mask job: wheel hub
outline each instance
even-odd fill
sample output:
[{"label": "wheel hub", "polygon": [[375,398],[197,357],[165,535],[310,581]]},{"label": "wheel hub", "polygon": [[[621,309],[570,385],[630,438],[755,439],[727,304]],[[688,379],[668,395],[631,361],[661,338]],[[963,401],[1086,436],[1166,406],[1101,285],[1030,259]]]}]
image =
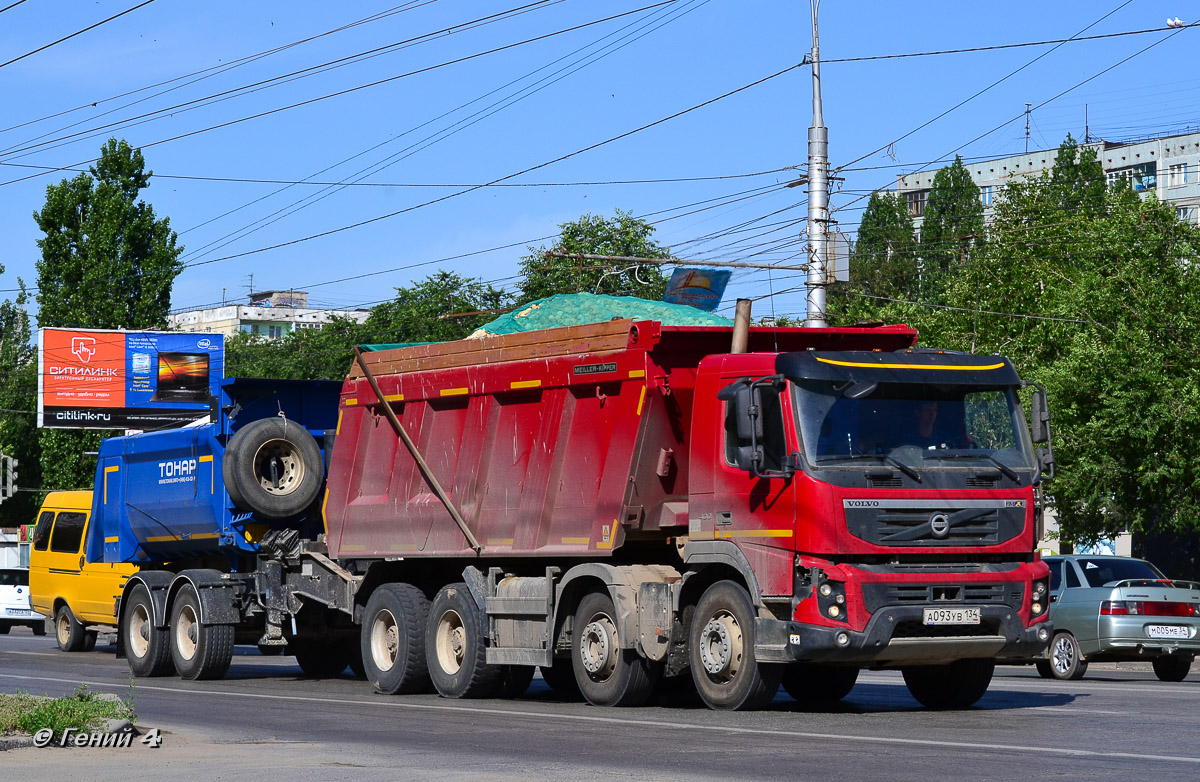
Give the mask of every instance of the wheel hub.
[{"label": "wheel hub", "polygon": [[743,651],[742,634],[740,626],[732,615],[726,612],[722,612],[710,620],[703,628],[699,650],[702,664],[705,669],[711,676],[725,680],[733,679],[740,667]]},{"label": "wheel hub", "polygon": [[467,639],[467,632],[463,619],[456,611],[448,610],[438,619],[435,638],[435,648],[438,664],[446,674],[455,675],[461,668],[466,657]]},{"label": "wheel hub", "polygon": [[1073,656],[1073,649],[1070,641],[1065,638],[1061,638],[1055,643],[1052,656],[1054,668],[1059,673],[1065,675],[1070,668]]},{"label": "wheel hub", "polygon": [[580,646],[581,660],[586,671],[590,674],[601,677],[606,676],[615,668],[615,657],[611,639],[616,636],[603,618],[589,623],[584,627],[581,637]]},{"label": "wheel hub", "polygon": [[383,610],[378,613],[372,623],[370,641],[371,656],[376,667],[382,672],[389,671],[394,665],[399,653],[399,633],[395,618],[389,611]]},{"label": "wheel hub", "polygon": [[275,439],[264,443],[258,450],[253,461],[255,477],[262,489],[272,495],[289,495],[298,489],[303,480],[305,472],[303,460],[292,444],[285,440]]}]

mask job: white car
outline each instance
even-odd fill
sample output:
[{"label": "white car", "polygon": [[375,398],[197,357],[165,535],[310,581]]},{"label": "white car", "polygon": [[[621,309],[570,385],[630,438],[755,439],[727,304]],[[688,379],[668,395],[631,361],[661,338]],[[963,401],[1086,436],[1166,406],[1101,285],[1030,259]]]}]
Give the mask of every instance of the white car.
[{"label": "white car", "polygon": [[7,634],[12,626],[29,626],[35,635],[46,635],[45,617],[31,608],[28,568],[5,567],[0,569],[0,634]]}]

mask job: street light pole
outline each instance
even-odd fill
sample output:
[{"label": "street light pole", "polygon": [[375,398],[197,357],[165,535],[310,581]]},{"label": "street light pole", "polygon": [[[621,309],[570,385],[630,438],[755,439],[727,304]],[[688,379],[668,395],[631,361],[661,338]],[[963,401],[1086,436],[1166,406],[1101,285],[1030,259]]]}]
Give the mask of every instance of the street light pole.
[{"label": "street light pole", "polygon": [[810,0],[812,20],[812,39],[811,62],[813,93],[813,120],[808,132],[808,205],[807,228],[809,251],[809,266],[806,283],[807,292],[806,327],[826,327],[826,289],[827,279],[825,259],[826,226],[828,222],[828,131],[823,122],[817,13],[820,0]]}]

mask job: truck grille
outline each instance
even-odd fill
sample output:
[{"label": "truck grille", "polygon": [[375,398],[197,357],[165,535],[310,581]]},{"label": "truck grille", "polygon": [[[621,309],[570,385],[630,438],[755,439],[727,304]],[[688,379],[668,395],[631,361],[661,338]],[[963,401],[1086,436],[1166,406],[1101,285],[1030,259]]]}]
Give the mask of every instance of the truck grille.
[{"label": "truck grille", "polygon": [[852,535],[868,542],[884,547],[937,547],[994,545],[1008,541],[1020,534],[1025,525],[1026,511],[1024,500],[857,500],[845,499],[843,503],[847,527]]},{"label": "truck grille", "polygon": [[880,608],[887,606],[925,605],[934,606],[948,603],[971,605],[1003,604],[1016,609],[1022,605],[1024,594],[1024,586],[1018,583],[966,584],[904,584],[868,583],[862,585],[864,604],[868,612],[873,613]]}]

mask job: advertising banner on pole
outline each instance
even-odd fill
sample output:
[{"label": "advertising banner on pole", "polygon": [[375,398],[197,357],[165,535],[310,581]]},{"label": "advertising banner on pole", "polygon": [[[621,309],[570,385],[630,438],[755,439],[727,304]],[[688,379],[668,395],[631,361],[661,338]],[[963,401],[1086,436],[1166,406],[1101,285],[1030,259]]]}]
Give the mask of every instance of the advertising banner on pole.
[{"label": "advertising banner on pole", "polygon": [[720,303],[731,274],[729,270],[677,268],[672,275],[663,298],[666,303],[689,305],[704,311],[714,311]]},{"label": "advertising banner on pole", "polygon": [[223,335],[215,334],[114,331],[48,328],[39,330],[38,426],[54,428],[156,429],[180,426],[208,415],[210,401],[223,377]]}]

